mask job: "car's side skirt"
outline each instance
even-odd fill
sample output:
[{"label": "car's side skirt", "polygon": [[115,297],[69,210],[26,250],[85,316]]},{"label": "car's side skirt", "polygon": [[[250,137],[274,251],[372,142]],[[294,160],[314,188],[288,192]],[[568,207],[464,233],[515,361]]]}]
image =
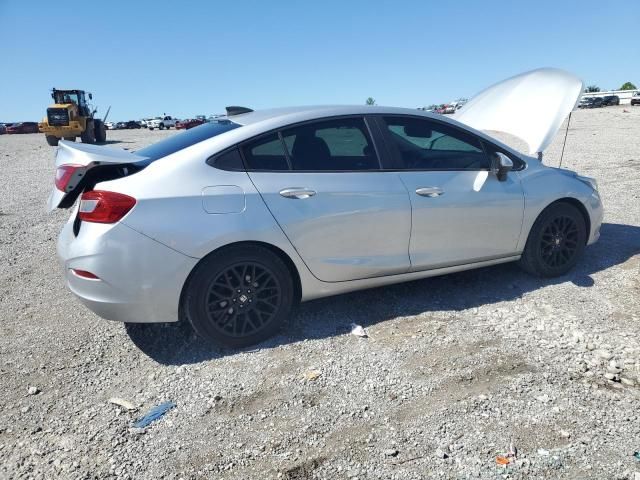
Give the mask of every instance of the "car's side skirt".
[{"label": "car's side skirt", "polygon": [[519,260],[522,255],[518,254],[504,257],[490,259],[481,261],[419,271],[387,276],[370,278],[352,281],[336,282],[331,283],[318,281],[308,285],[303,285],[303,289],[301,301],[305,301],[354,291],[410,281],[453,273],[472,269],[485,267]]}]

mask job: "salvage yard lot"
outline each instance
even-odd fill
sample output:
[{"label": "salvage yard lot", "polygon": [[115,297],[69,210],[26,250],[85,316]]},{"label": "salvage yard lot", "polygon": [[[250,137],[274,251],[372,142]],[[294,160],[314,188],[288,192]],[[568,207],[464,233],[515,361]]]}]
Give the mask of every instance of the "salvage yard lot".
[{"label": "salvage yard lot", "polygon": [[[504,265],[304,303],[285,333],[255,348],[239,351],[212,349],[183,327],[154,326],[130,339],[122,324],[101,320],[82,306],[64,286],[55,255],[55,239],[69,212],[45,213],[45,202],[53,182],[53,148],[46,145],[43,135],[0,135],[0,168],[4,186],[0,202],[0,427],[0,478],[330,478],[496,478],[507,472],[514,478],[632,478],[640,464],[632,455],[640,446],[640,108],[624,107],[574,112],[562,165],[598,179],[606,211],[600,242],[588,248],[576,271],[559,279],[541,280],[526,275],[514,265]],[[111,146],[138,149],[174,131],[108,131]],[[178,406],[142,432],[131,429],[132,422],[151,407],[170,400]],[[561,130],[545,157],[545,164],[557,165],[565,132]],[[496,456],[505,454],[512,443],[518,454],[508,468],[496,465]],[[370,337],[365,339],[348,334],[351,322],[365,326]],[[138,408],[130,412],[107,401],[114,396],[130,401]]]}]

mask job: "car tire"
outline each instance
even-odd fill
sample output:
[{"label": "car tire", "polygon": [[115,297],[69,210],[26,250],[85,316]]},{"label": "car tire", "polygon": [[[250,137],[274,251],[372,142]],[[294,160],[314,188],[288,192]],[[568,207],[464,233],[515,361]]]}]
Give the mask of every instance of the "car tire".
[{"label": "car tire", "polygon": [[59,138],[51,135],[46,135],[46,140],[48,145],[51,146],[57,146],[59,141]]},{"label": "car tire", "polygon": [[159,126],[159,129],[162,130],[165,128],[164,124],[161,123]]},{"label": "car tire", "polygon": [[289,319],[294,305],[294,286],[291,273],[281,258],[268,249],[253,245],[240,245],[221,249],[205,258],[193,271],[185,287],[182,298],[182,308],[187,319],[200,336],[214,343],[234,348],[256,344],[276,334]]},{"label": "car tire", "polygon": [[561,276],[565,274],[575,266],[582,254],[586,245],[586,238],[587,234],[585,220],[581,212],[574,206],[565,202],[558,202],[549,206],[540,214],[530,231],[525,248],[519,262],[520,266],[527,272],[535,276],[546,278]]},{"label": "car tire", "polygon": [[104,124],[101,120],[94,120],[94,124],[95,140],[98,143],[102,143],[106,142],[106,128]]}]

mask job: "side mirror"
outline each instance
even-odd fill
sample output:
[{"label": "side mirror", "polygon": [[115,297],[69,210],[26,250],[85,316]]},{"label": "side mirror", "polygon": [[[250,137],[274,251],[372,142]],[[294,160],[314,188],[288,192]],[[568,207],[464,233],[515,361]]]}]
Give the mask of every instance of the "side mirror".
[{"label": "side mirror", "polygon": [[496,176],[499,181],[505,181],[507,177],[508,172],[513,169],[513,161],[506,155],[500,152],[496,152],[491,155],[491,170]]}]

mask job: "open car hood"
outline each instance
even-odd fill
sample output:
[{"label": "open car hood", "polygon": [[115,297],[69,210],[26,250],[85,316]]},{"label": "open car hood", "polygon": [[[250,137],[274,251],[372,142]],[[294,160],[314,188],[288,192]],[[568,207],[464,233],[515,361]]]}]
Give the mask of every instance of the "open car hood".
[{"label": "open car hood", "polygon": [[514,76],[491,86],[476,95],[454,115],[455,119],[477,130],[489,130],[503,132],[518,137],[527,143],[530,155],[542,151],[550,144],[565,118],[576,106],[584,89],[583,82],[571,73],[556,68],[541,68]]}]

